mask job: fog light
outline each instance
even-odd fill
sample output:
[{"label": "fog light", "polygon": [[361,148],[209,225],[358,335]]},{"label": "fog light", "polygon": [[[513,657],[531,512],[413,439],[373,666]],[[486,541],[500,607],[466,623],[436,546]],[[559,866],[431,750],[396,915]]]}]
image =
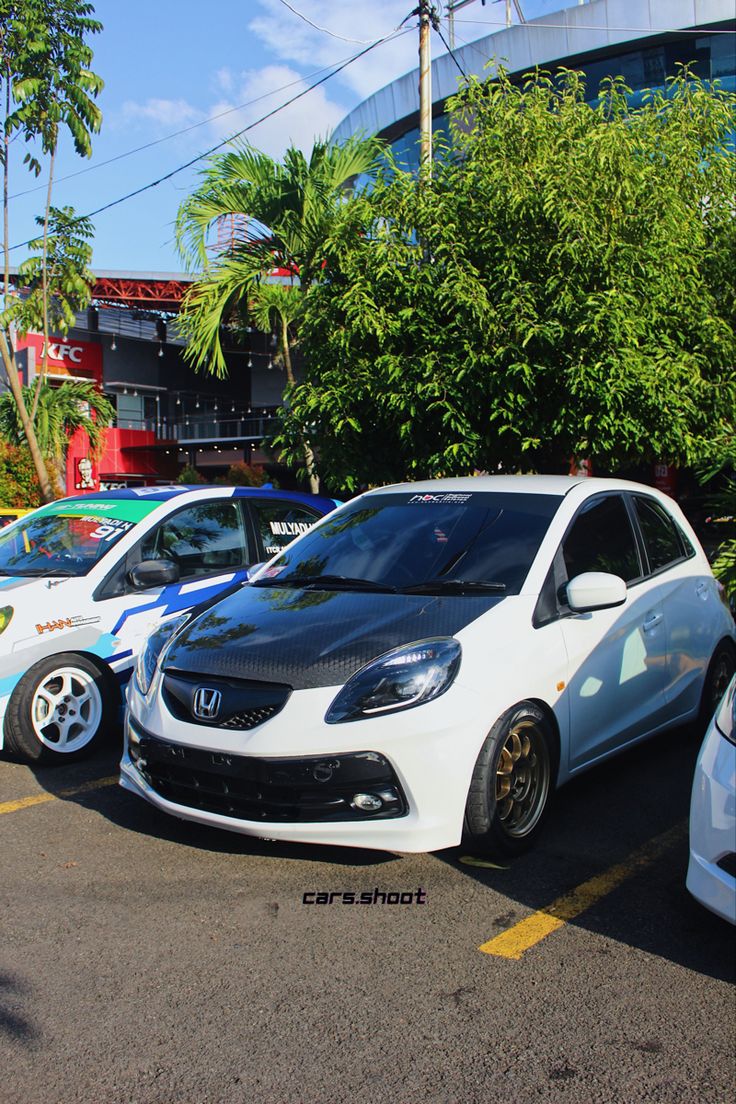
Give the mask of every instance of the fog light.
[{"label": "fog light", "polygon": [[382,808],[383,803],[381,798],[372,794],[362,793],[358,793],[353,796],[352,805],[364,812],[376,812]]}]

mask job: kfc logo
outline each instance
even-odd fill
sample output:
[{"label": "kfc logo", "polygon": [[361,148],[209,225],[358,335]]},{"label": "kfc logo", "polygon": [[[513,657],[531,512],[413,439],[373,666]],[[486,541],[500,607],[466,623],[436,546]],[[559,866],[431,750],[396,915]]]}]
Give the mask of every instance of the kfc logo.
[{"label": "kfc logo", "polygon": [[48,343],[44,350],[49,359],[63,363],[67,360],[77,364],[81,362],[83,351],[82,345],[71,345],[60,343]]},{"label": "kfc logo", "polygon": [[96,484],[94,474],[92,461],[87,457],[80,457],[75,461],[76,467],[76,474],[75,487],[79,490],[90,490],[95,489]]}]

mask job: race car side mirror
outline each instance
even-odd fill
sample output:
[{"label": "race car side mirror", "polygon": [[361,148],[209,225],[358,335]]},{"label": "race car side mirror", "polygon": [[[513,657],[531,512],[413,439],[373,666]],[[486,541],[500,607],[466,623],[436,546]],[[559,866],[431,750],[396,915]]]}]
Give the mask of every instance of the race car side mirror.
[{"label": "race car side mirror", "polygon": [[144,589],[162,586],[170,585],[179,581],[180,573],[178,565],[169,559],[157,559],[155,560],[143,560],[130,570],[128,577],[131,584],[137,589]]}]

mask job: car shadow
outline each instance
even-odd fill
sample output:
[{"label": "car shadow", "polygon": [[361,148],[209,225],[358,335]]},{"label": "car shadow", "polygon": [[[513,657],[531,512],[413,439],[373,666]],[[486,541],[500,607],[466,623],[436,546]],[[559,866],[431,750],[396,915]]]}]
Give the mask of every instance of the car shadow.
[{"label": "car shadow", "polygon": [[31,986],[15,974],[4,971],[0,973],[0,1038],[4,1037],[31,1049],[40,1041],[41,1031],[20,1008],[31,994]]},{"label": "car shadow", "polygon": [[589,879],[601,875],[662,834],[673,831],[673,841],[656,858],[638,868],[569,924],[724,981],[736,981],[732,926],[708,911],[690,896],[685,887],[689,851],[687,825],[694,767],[700,745],[700,735],[694,725],[670,730],[583,774],[558,790],[537,846],[516,859],[496,859],[497,867],[468,865],[469,854],[463,847],[437,852],[435,857],[506,898],[496,916],[489,915],[488,940],[535,911],[544,910],[556,900]]}]

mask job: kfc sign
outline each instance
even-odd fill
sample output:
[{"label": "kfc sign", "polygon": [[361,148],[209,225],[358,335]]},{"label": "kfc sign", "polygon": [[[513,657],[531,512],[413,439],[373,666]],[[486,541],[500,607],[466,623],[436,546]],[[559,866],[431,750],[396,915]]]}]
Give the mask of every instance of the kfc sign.
[{"label": "kfc sign", "polygon": [[[101,385],[102,381],[102,347],[98,344],[59,338],[50,338],[47,349],[48,376],[60,378],[79,377],[93,380]],[[33,348],[35,352],[35,363],[36,373],[40,371],[44,357],[44,340],[42,334],[30,333],[18,341],[18,349]]]},{"label": "kfc sign", "polygon": [[80,345],[56,344],[49,343],[47,347],[48,351],[48,359],[63,364],[68,360],[76,364],[80,364],[84,348]]},{"label": "kfc sign", "polygon": [[80,456],[75,459],[75,490],[93,490],[97,489],[97,478],[95,474],[93,464],[89,456]]}]

